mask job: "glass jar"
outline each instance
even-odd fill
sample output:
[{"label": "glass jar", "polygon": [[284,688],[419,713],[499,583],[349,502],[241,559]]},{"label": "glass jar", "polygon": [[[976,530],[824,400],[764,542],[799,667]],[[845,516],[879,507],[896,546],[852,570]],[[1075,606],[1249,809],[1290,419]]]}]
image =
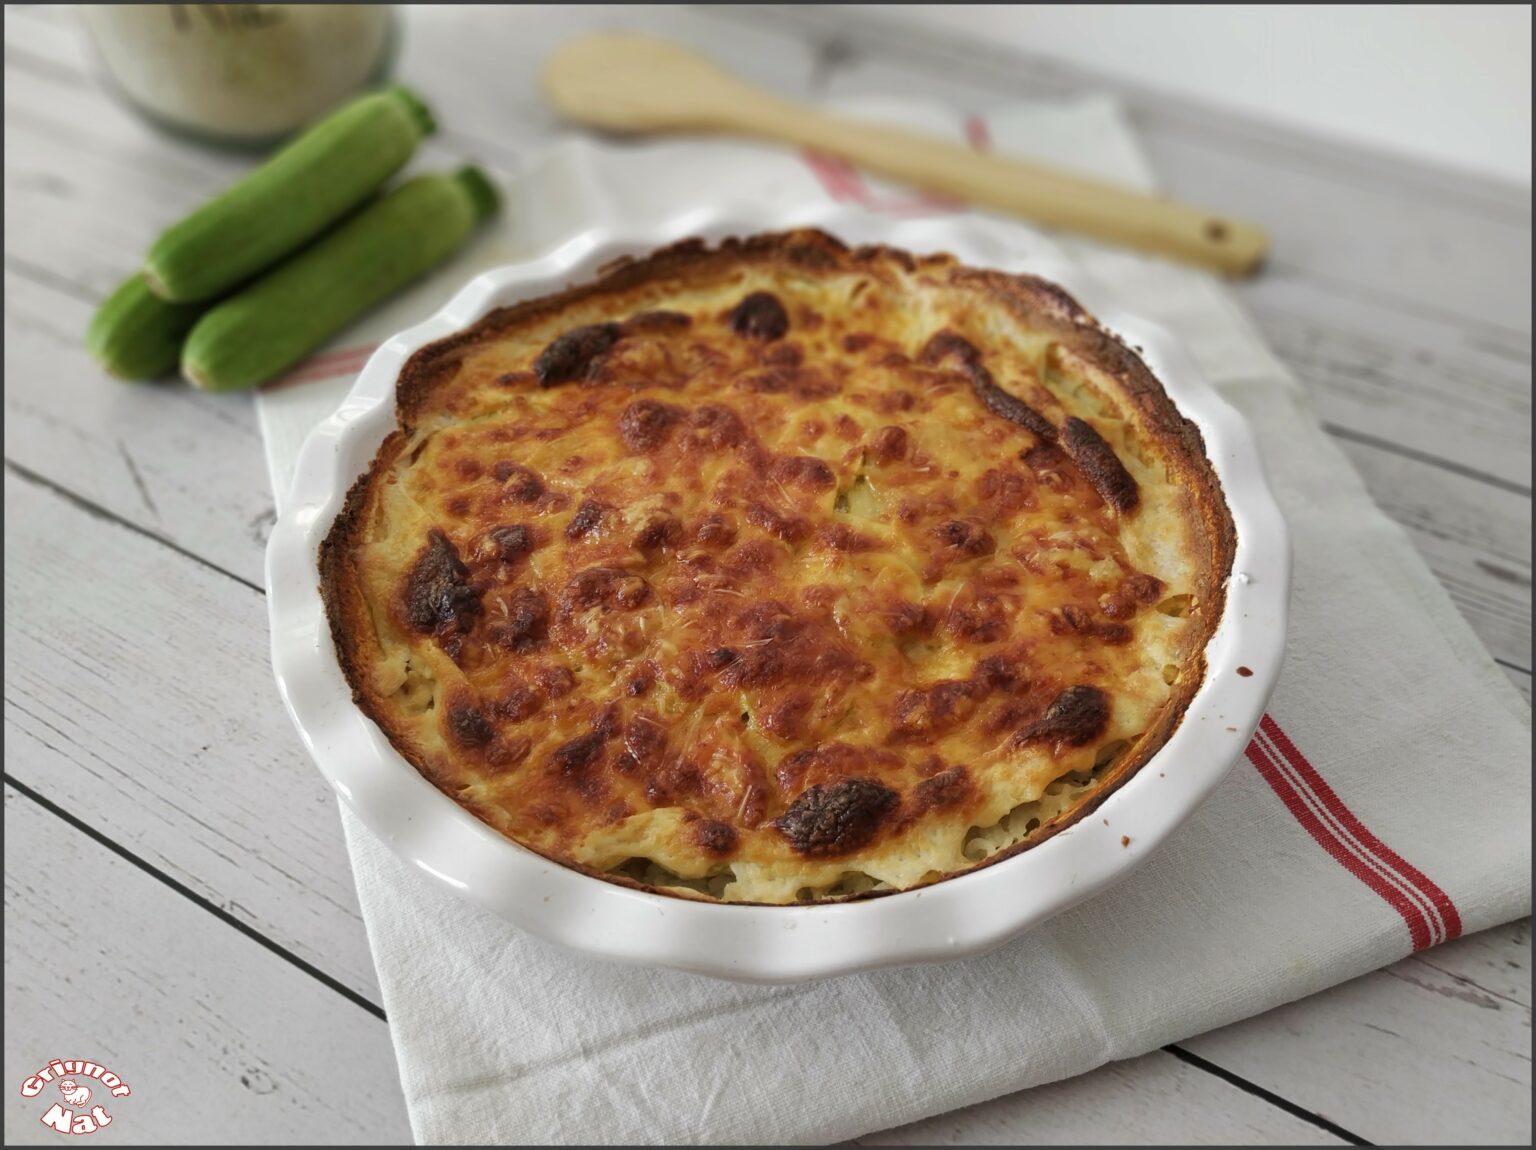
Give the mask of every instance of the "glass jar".
[{"label": "glass jar", "polygon": [[82,5],[81,17],[116,88],[138,110],[173,130],[215,142],[252,147],[269,145],[314,120],[358,90],[383,79],[391,63],[397,22],[391,5],[209,4],[201,5]]}]

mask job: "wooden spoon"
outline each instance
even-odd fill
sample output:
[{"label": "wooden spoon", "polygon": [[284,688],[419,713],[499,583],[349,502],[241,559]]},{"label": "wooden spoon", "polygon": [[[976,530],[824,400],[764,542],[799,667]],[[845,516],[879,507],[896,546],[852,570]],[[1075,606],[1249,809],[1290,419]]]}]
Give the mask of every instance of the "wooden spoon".
[{"label": "wooden spoon", "polygon": [[627,133],[679,130],[725,131],[778,140],[834,154],[882,174],[944,194],[1017,214],[1040,223],[1236,275],[1250,274],[1264,260],[1268,235],[1257,225],[1022,161],[982,153],[926,135],[838,118],[747,85],[677,44],[637,35],[599,33],[565,43],[547,60],[541,77],[546,95],[565,117],[605,129]]}]

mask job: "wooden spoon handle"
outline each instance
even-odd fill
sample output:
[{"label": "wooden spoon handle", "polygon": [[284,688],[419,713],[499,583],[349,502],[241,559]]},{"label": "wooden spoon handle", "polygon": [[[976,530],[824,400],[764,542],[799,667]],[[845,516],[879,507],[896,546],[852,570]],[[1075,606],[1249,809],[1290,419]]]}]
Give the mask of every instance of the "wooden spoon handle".
[{"label": "wooden spoon handle", "polygon": [[1255,224],[1214,214],[1176,201],[1057,171],[1021,160],[980,153],[937,138],[873,124],[845,120],[753,91],[712,110],[715,123],[833,153],[879,173],[937,192],[1018,215],[1048,225],[1234,275],[1248,275],[1261,264],[1269,244],[1267,233]]}]

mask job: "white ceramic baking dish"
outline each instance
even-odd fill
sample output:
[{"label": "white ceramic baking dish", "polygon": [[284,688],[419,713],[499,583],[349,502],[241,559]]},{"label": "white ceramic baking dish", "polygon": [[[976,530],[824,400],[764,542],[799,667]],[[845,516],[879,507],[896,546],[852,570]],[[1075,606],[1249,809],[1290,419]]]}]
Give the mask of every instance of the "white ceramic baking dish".
[{"label": "white ceramic baking dish", "polygon": [[[1006,225],[973,217],[894,221],[831,206],[771,217],[723,208],[680,215],[659,228],[629,229],[621,222],[606,222],[556,244],[541,258],[479,275],[434,316],[388,340],[374,353],[339,409],[308,436],[298,460],[291,496],[269,539],[267,577],[274,671],[287,710],[322,773],[363,822],[403,859],[451,889],[538,936],[596,955],[745,980],[788,982],[890,965],[943,961],[984,951],[1105,888],[1141,863],[1213,789],[1245,749],[1277,677],[1283,653],[1290,577],[1290,542],[1245,422],[1202,378],[1190,356],[1165,331],[1118,310],[1100,284],[1086,282],[1072,264],[1019,256],[1018,233]],[[490,829],[427,782],[355,706],[338,664],[318,589],[316,552],[347,492],[393,426],[397,372],[414,350],[465,327],[492,309],[588,279],[606,261],[695,235],[712,239],[805,224],[820,226],[850,243],[884,242],[914,252],[949,251],[967,263],[1041,275],[1064,285],[1110,329],[1138,349],[1180,409],[1199,425],[1236,523],[1237,545],[1224,615],[1207,649],[1208,675],[1168,743],[1090,817],[1034,847],[998,863],[918,890],[841,904],[774,906],[714,904],[629,889],[557,865]]]}]

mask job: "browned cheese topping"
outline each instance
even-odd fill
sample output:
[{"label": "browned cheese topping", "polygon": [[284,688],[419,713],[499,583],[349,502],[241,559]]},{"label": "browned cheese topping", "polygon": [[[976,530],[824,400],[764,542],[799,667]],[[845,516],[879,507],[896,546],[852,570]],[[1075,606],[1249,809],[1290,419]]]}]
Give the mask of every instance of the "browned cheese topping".
[{"label": "browned cheese topping", "polygon": [[911,888],[1041,839],[1087,809],[1161,744],[1198,680],[1230,557],[1230,522],[1196,435],[1137,360],[1053,286],[882,249],[851,252],[816,232],[707,248],[695,243],[613,269],[597,286],[495,313],[467,333],[417,354],[401,379],[401,428],[354,491],[321,556],[325,593],[344,667],[365,709],[431,781],[512,839],[563,863],[696,897],[781,902]]}]

